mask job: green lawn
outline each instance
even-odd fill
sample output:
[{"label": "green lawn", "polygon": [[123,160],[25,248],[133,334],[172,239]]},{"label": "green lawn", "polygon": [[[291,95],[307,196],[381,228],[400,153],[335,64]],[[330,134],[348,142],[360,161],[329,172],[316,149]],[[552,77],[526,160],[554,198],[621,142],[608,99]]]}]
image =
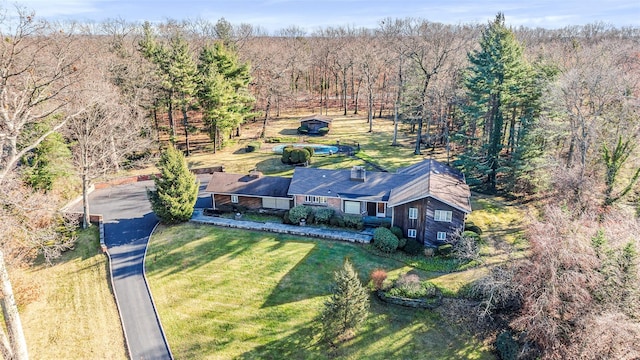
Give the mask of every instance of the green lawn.
[{"label": "green lawn", "polygon": [[74,250],[67,252],[51,266],[40,265],[11,274],[15,292],[19,298],[21,318],[31,359],[127,359],[123,334],[119,316],[108,279],[108,264],[106,256],[100,252],[97,227],[94,226],[80,234]]},{"label": "green lawn", "polygon": [[446,322],[431,311],[407,309],[383,304],[372,298],[371,314],[355,338],[332,349],[319,342],[315,319],[330,291],[334,271],[340,268],[345,257],[349,257],[365,280],[374,268],[385,268],[393,277],[413,269],[395,260],[376,256],[364,250],[362,246],[346,243],[290,237],[267,233],[224,229],[204,225],[185,224],[172,227],[160,227],[152,237],[147,259],[147,275],[170,346],[176,358],[193,359],[223,359],[236,358],[259,359],[321,359],[330,358],[353,359],[493,359],[491,354],[482,344]]}]

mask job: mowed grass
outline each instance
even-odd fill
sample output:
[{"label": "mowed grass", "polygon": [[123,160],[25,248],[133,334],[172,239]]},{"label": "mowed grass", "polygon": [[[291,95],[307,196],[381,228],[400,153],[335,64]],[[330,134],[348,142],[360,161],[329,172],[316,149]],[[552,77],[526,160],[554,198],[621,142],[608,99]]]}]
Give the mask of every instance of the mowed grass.
[{"label": "mowed grass", "polygon": [[489,359],[494,358],[483,345],[431,311],[407,309],[381,303],[372,296],[370,316],[354,338],[333,348],[319,341],[316,318],[330,293],[334,271],[340,268],[346,257],[352,261],[364,280],[374,268],[385,268],[392,277],[413,269],[395,260],[377,257],[355,244],[300,238],[266,233],[224,229],[190,223],[172,227],[159,227],[152,237],[146,263],[148,280],[170,345],[176,358],[193,359],[331,359]]},{"label": "mowed grass", "polygon": [[127,359],[123,334],[119,316],[108,279],[108,263],[105,255],[100,253],[97,227],[93,227],[81,232],[74,250],[67,252],[51,266],[41,265],[17,272],[21,289],[13,289],[20,296],[28,296],[19,308],[31,359]]}]

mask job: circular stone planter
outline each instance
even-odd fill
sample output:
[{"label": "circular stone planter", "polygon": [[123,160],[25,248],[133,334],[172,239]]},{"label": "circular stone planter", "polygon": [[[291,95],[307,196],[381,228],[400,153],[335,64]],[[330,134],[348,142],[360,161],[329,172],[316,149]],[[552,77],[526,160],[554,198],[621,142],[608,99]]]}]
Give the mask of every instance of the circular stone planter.
[{"label": "circular stone planter", "polygon": [[429,309],[434,309],[442,304],[442,296],[438,293],[435,298],[430,298],[412,299],[400,297],[391,296],[387,294],[381,290],[377,290],[376,293],[377,297],[384,302],[392,304],[397,305],[414,308]]}]

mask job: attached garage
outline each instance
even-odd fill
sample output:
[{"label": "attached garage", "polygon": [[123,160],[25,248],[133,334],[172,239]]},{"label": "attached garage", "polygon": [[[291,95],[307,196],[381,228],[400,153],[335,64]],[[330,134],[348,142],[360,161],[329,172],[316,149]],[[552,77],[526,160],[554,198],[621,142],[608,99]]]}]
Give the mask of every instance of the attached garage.
[{"label": "attached garage", "polygon": [[262,200],[262,207],[265,208],[276,209],[289,210],[291,201],[290,199],[286,198],[263,197]]}]

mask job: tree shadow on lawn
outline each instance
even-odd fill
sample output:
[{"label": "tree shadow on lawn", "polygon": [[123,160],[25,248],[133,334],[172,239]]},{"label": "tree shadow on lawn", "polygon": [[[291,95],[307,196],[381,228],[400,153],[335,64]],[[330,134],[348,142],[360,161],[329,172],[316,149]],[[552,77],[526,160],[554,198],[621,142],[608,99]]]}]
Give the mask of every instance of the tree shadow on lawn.
[{"label": "tree shadow on lawn", "polygon": [[332,346],[319,340],[320,327],[318,322],[309,322],[297,327],[293,333],[255,348],[241,355],[240,359],[322,359],[345,358],[388,359],[450,359],[473,358],[491,358],[480,343],[469,337],[460,334],[457,330],[446,325],[437,315],[429,310],[419,310],[406,308],[379,302],[372,294],[370,313],[366,321],[356,332],[355,337],[342,343],[338,343]]},{"label": "tree shadow on lawn", "polygon": [[[156,271],[163,272],[167,275],[172,275],[189,270],[195,270],[213,261],[226,256],[233,259],[250,250],[255,242],[244,240],[247,231],[228,229],[221,231],[217,228],[210,225],[193,225],[189,228],[181,227],[160,229],[154,236],[158,236],[165,231],[169,231],[169,234],[163,234],[164,237],[171,236],[171,241],[165,241],[161,244],[155,243],[149,249],[146,260],[147,272],[152,273]],[[197,242],[196,246],[190,246],[193,242]]]},{"label": "tree shadow on lawn", "polygon": [[330,294],[334,281],[334,273],[342,268],[345,259],[350,259],[359,273],[361,282],[366,285],[369,280],[369,275],[374,269],[381,268],[390,271],[406,266],[404,264],[392,259],[379,257],[365,251],[361,245],[327,240],[309,240],[315,242],[316,246],[297,262],[280,281],[261,307],[276,306]]}]

